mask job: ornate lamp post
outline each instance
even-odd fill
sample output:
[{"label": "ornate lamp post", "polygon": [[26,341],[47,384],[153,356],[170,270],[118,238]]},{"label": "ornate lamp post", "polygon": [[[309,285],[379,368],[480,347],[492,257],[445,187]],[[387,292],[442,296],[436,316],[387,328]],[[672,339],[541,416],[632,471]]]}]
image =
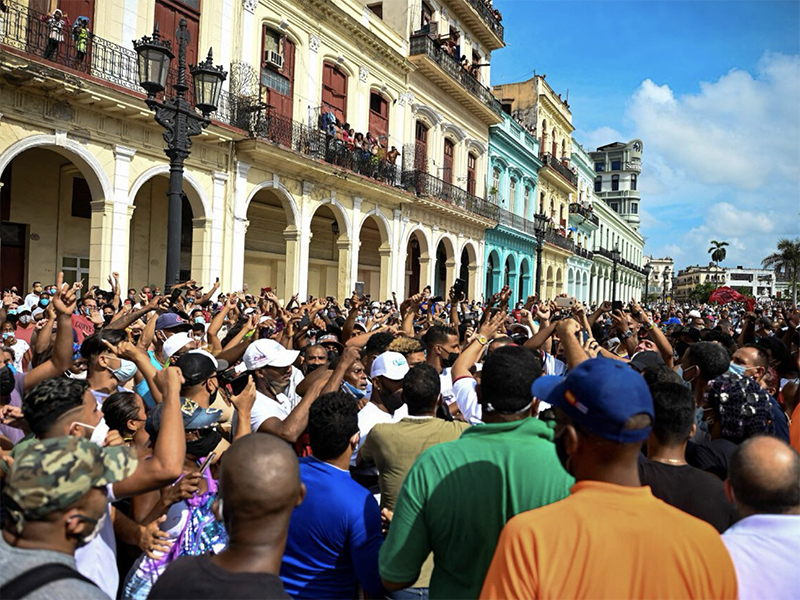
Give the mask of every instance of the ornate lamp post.
[{"label": "ornate lamp post", "polygon": [[211,48],[206,61],[190,68],[194,90],[195,107],[185,97],[189,88],[186,81],[186,48],[191,39],[185,18],[181,20],[175,37],[179,44],[177,79],[173,87],[175,94],[172,98],[159,101],[154,97],[165,90],[173,54],[168,40],[161,40],[157,22],[152,37],[146,36],[133,44],[138,56],[138,67],[140,84],[147,93],[146,105],[155,112],[155,120],[167,130],[162,134],[167,146],[165,152],[170,160],[169,198],[166,273],[166,288],[178,283],[180,272],[181,232],[184,161],[189,156],[192,143],[190,138],[199,134],[210,124],[209,115],[217,110],[221,87],[227,74],[221,66],[214,67]]},{"label": "ornate lamp post", "polygon": [[537,252],[536,267],[535,292],[537,299],[541,300],[540,290],[541,284],[542,256],[543,246],[547,225],[546,217],[541,214],[535,214],[534,219],[534,234],[537,241],[536,254]]},{"label": "ornate lamp post", "polygon": [[643,268],[645,276],[645,289],[644,304],[646,305],[648,301],[649,293],[649,278],[652,271],[652,268],[649,262]]},{"label": "ornate lamp post", "polygon": [[613,277],[612,298],[612,302],[616,302],[617,298],[617,263],[619,262],[621,255],[618,244],[614,243],[616,244],[611,252],[611,256],[613,263]]}]

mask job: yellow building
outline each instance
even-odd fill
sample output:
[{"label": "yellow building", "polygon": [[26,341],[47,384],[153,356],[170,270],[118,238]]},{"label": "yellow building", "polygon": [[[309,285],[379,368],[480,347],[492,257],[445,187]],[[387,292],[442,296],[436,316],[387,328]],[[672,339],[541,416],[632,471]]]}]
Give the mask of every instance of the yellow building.
[{"label": "yellow building", "polygon": [[[26,287],[34,280],[53,281],[59,269],[69,277],[101,285],[112,270],[120,273],[124,286],[163,285],[165,275],[168,166],[161,129],[143,102],[132,41],[150,33],[157,21],[163,38],[170,38],[180,18],[187,19],[191,38],[188,63],[194,64],[213,46],[215,59],[229,72],[219,107],[207,129],[195,139],[185,168],[181,260],[182,278],[194,278],[207,288],[219,276],[224,289],[271,287],[280,295],[348,295],[360,280],[373,298],[403,295],[429,284],[441,292],[458,276],[466,277],[473,297],[480,290],[484,229],[494,225],[491,208],[483,201],[488,123],[495,122],[499,106],[486,88],[489,67],[480,67],[477,77],[435,54],[448,43],[425,24],[434,49],[419,46],[422,14],[417,0],[377,3],[352,0],[104,0],[100,2],[69,0],[10,0],[0,23],[0,218],[2,222],[2,283]],[[502,30],[477,0],[451,0],[439,8],[422,3],[438,21],[437,31],[457,32],[463,48],[483,64],[502,43]],[[49,24],[35,8],[53,9],[57,6],[72,19],[85,14],[92,34],[83,58],[69,29],[52,52]],[[355,132],[370,133],[381,142],[372,155],[361,151],[351,142],[325,133],[332,116]],[[418,123],[428,128],[427,155],[419,159]]]},{"label": "yellow building", "polygon": [[570,165],[571,150],[572,118],[568,103],[550,87],[544,75],[538,75],[527,81],[494,86],[493,91],[500,101],[516,120],[533,129],[533,135],[540,140],[540,155],[543,165],[539,171],[538,190],[538,213],[547,216],[551,225],[551,231],[545,243],[542,259],[542,277],[541,281],[542,297],[551,298],[567,291],[567,259],[574,254],[574,245],[567,239],[570,202],[575,202],[578,180],[576,172]]}]

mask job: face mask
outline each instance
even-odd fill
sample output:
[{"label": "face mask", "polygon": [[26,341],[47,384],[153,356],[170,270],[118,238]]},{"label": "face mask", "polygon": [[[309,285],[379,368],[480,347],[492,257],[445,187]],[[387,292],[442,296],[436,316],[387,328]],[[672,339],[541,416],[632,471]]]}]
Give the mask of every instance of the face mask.
[{"label": "face mask", "polygon": [[109,431],[109,427],[106,423],[104,417],[101,418],[97,425],[93,426],[80,422],[74,422],[74,424],[79,425],[85,428],[93,430],[89,440],[99,446],[102,446]]},{"label": "face mask", "polygon": [[195,323],[204,324],[205,324],[205,319],[202,317],[197,317],[194,319]]},{"label": "face mask", "polygon": [[12,332],[3,332],[2,336],[3,340],[9,339],[14,337],[14,333]]},{"label": "face mask", "polygon": [[137,366],[133,362],[123,358],[120,358],[120,367],[116,369],[112,369],[107,366],[106,369],[108,369],[120,383],[125,383],[134,377],[138,370]]},{"label": "face mask", "polygon": [[27,315],[24,315],[19,317],[19,322],[24,325],[26,325],[31,322],[31,316]]},{"label": "face mask", "polygon": [[76,515],[72,517],[80,520],[83,522],[94,524],[93,530],[80,538],[78,545],[80,547],[87,545],[98,536],[106,521],[107,513],[104,513],[99,519],[95,519],[81,515]]},{"label": "face mask", "polygon": [[372,310],[371,308],[371,313],[374,315],[378,314],[379,310],[378,308],[373,308]]},{"label": "face mask", "polygon": [[8,315],[16,315],[18,312],[18,310],[16,309],[8,309],[7,312]]},{"label": "face mask", "polygon": [[40,306],[45,307],[49,304],[50,300],[51,299],[45,298],[39,300],[39,302]]},{"label": "face mask", "polygon": [[746,376],[747,367],[734,363],[729,364],[729,371],[738,375],[742,377]]},{"label": "face mask", "polygon": [[455,362],[459,357],[461,353],[455,352],[449,352],[446,358],[440,358],[440,362],[443,368],[448,368],[452,367]]},{"label": "face mask", "polygon": [[217,387],[213,390],[214,391],[209,393],[209,405],[212,405],[215,401],[218,394],[219,388]]},{"label": "face mask", "polygon": [[86,380],[88,371],[84,370],[76,374],[68,370],[65,372],[65,376],[71,379],[80,380]]},{"label": "face mask", "polygon": [[222,439],[220,434],[215,431],[211,431],[211,432],[197,439],[186,444],[186,453],[198,457],[206,457],[215,449]]},{"label": "face mask", "polygon": [[49,289],[51,294],[55,294],[57,290],[57,288],[53,287]]},{"label": "face mask", "polygon": [[356,399],[361,399],[367,396],[365,392],[357,388],[348,382],[344,381],[342,384],[342,390],[351,395]]}]

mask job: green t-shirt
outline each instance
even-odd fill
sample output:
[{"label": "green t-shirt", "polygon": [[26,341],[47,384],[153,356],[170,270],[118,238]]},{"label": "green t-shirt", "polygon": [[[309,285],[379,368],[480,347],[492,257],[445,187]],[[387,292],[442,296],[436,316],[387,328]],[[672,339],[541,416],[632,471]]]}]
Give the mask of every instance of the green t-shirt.
[{"label": "green t-shirt", "polygon": [[561,466],[553,442],[553,430],[537,418],[526,418],[515,422],[477,425],[465,431],[459,440],[436,445],[425,451],[412,466],[401,489],[388,535],[380,551],[380,574],[387,581],[400,582],[415,581],[426,558],[432,550],[435,563],[429,590],[430,599],[478,598],[501,531],[507,521],[519,513],[547,505],[567,497],[574,480]]}]

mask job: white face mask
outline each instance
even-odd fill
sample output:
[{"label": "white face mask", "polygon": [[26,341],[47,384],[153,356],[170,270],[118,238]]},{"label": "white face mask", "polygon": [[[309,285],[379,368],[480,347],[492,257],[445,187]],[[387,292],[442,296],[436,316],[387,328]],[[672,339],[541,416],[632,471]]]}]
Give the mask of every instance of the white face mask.
[{"label": "white face mask", "polygon": [[73,379],[80,380],[86,380],[88,372],[84,370],[78,373],[77,374],[70,371],[66,371],[65,373],[66,377]]},{"label": "white face mask", "polygon": [[102,447],[110,428],[106,423],[104,417],[102,417],[96,426],[92,426],[79,422],[73,423],[92,430],[93,430],[90,441]]},{"label": "white face mask", "polygon": [[80,546],[86,546],[97,537],[100,533],[105,524],[107,517],[108,512],[104,512],[102,516],[98,519],[92,531],[80,540]]}]

